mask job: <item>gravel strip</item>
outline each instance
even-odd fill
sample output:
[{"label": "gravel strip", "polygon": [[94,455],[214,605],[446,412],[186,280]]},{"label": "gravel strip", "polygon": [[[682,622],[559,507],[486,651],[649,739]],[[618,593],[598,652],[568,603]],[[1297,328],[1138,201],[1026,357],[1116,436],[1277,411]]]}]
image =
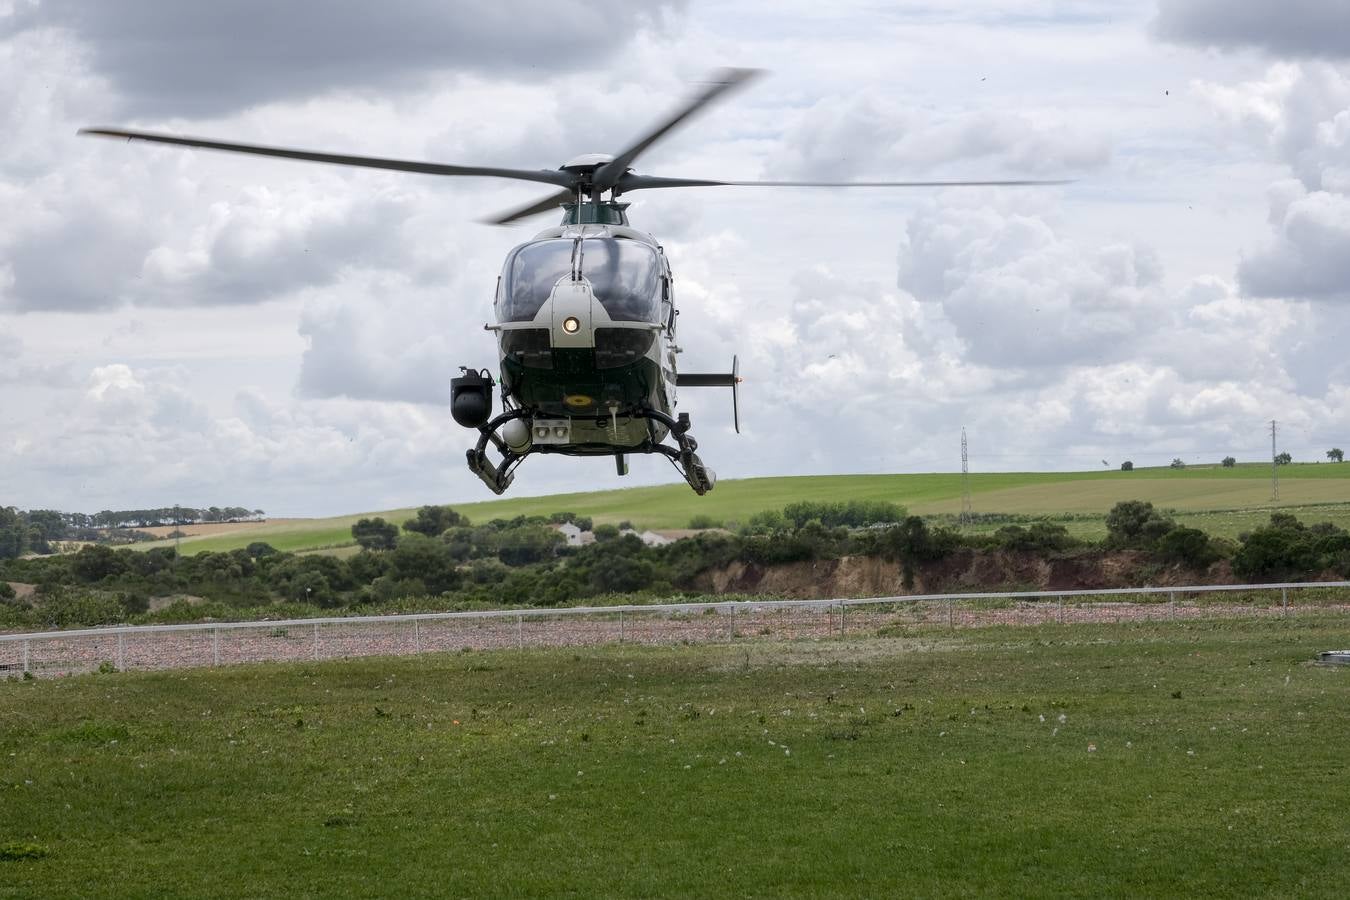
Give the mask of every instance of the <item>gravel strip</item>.
[{"label": "gravel strip", "polygon": [[809,608],[737,603],[732,616],[721,607],[698,613],[596,613],[585,615],[473,618],[242,628],[142,632],[0,642],[0,677],[18,677],[25,669],[42,678],[98,671],[101,666],[146,670],[442,652],[584,646],[622,642],[645,645],[694,644],[752,639],[820,639],[847,633],[884,633],[911,628],[922,629],[1182,621],[1245,618],[1281,618],[1311,614],[1348,614],[1350,604],[1280,605],[1109,602],[1091,603],[1021,602],[994,606],[926,601],[870,606]]}]

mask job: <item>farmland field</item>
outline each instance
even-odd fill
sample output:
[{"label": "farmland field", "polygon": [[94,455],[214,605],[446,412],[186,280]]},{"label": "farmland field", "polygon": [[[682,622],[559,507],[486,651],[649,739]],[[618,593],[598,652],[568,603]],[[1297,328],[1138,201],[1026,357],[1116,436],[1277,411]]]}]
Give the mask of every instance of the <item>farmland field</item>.
[{"label": "farmland field", "polygon": [[1345,620],[1314,620],[988,629],[971,632],[673,648],[607,647],[570,651],[501,651],[0,683],[0,883],[6,896],[277,896],[554,894],[639,896],[1222,895],[1340,896],[1350,839],[1344,804],[1350,772],[1341,737],[1350,730],[1349,669],[1310,665],[1318,650],[1350,645]]},{"label": "farmland field", "polygon": [[[1149,500],[1161,508],[1175,510],[1178,521],[1231,537],[1269,519],[1270,467],[1252,464],[1226,469],[1218,466],[1067,473],[976,473],[969,477],[976,512],[1066,517],[1064,523],[1078,536],[1099,537],[1106,532],[1102,518],[1115,502],[1131,499]],[[904,475],[809,476],[722,481],[710,495],[700,498],[682,484],[452,504],[474,522],[566,511],[593,517],[596,523],[632,522],[638,528],[684,528],[697,515],[724,522],[742,522],[757,511],[780,508],[795,501],[887,500],[904,505],[914,514],[953,515],[962,507],[960,474],[914,474]],[[234,549],[263,540],[284,551],[351,544],[350,526],[361,516],[379,515],[397,524],[414,515],[414,508],[321,519],[296,519],[182,542],[185,553]],[[1311,520],[1350,525],[1350,464],[1299,464],[1281,467],[1280,507]]]}]

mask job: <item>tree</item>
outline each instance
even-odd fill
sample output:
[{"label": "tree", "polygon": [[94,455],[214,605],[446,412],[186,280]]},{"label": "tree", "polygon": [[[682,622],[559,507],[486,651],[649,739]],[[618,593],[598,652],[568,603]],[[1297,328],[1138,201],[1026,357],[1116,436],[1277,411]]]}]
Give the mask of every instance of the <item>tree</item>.
[{"label": "tree", "polygon": [[1134,465],[1132,461],[1127,460],[1122,463],[1120,467],[1121,471],[1133,471]]},{"label": "tree", "polygon": [[399,531],[398,526],[388,522],[379,516],[374,518],[362,518],[352,526],[351,531],[353,537],[361,547],[370,550],[390,550],[394,548],[397,542]]},{"label": "tree", "polygon": [[120,574],[126,570],[124,562],[113,549],[104,545],[90,545],[82,548],[71,560],[71,570],[77,577],[86,582],[97,582],[109,576]]},{"label": "tree", "polygon": [[497,553],[500,561],[509,566],[520,566],[540,562],[554,555],[557,547],[566,540],[560,533],[547,526],[535,525],[528,525],[523,527],[506,530],[498,536]]},{"label": "tree", "polygon": [[1339,448],[1333,448],[1325,452],[1327,457],[1331,461],[1338,463],[1342,462],[1344,458],[1344,452]]},{"label": "tree", "polygon": [[1116,546],[1137,547],[1151,544],[1174,527],[1174,522],[1155,510],[1151,502],[1133,500],[1117,502],[1108,513],[1105,521],[1108,531],[1108,541]]},{"label": "tree", "polygon": [[451,527],[467,524],[466,518],[448,506],[425,505],[420,508],[415,518],[408,520],[403,523],[404,530],[418,533],[431,537],[439,536]]},{"label": "tree", "polygon": [[1170,468],[1177,469],[1184,469],[1186,466],[1185,462],[1180,458],[1174,458],[1170,464]]},{"label": "tree", "polygon": [[1290,453],[1286,452],[1281,452],[1274,457],[1274,461],[1276,465],[1288,465],[1292,463],[1292,457]]},{"label": "tree", "polygon": [[1236,464],[1236,460],[1233,456],[1228,456],[1223,459],[1221,464],[1225,468],[1234,468]]},{"label": "tree", "polygon": [[892,553],[900,559],[902,566],[902,585],[908,590],[914,587],[914,571],[918,563],[942,559],[952,548],[955,533],[942,529],[930,532],[922,518],[910,515],[901,523],[888,529],[886,535]]},{"label": "tree", "polygon": [[437,594],[455,589],[461,581],[456,562],[448,545],[440,541],[414,534],[403,537],[389,557],[390,574],[400,581],[408,582],[417,581],[424,585],[427,592]]}]

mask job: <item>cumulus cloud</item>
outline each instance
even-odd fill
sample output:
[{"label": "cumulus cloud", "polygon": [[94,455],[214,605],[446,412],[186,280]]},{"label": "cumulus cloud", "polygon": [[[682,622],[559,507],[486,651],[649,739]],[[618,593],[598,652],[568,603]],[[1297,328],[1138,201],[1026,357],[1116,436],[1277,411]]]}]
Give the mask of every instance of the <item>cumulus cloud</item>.
[{"label": "cumulus cloud", "polygon": [[1252,47],[1280,56],[1338,58],[1350,57],[1350,33],[1345,26],[1350,17],[1350,4],[1345,0],[1286,0],[1278,4],[1265,0],[1159,0],[1158,14],[1152,25],[1154,33],[1165,40],[1226,49]]},{"label": "cumulus cloud", "polygon": [[1350,77],[1334,66],[1318,63],[1273,65],[1263,78],[1234,85],[1199,83],[1195,89],[1221,116],[1290,169],[1293,178],[1274,183],[1268,191],[1272,235],[1267,241],[1244,252],[1238,266],[1238,279],[1244,291],[1254,296],[1334,300],[1350,299],[1350,161]]},{"label": "cumulus cloud", "polygon": [[968,163],[981,162],[994,169],[985,179],[1009,172],[1043,177],[1101,167],[1110,160],[1110,146],[1105,137],[1067,119],[1052,117],[1039,120],[1023,113],[991,109],[941,115],[867,90],[850,95],[826,97],[794,115],[794,123],[786,129],[780,150],[769,158],[767,168],[775,177],[832,180],[912,177],[909,173],[958,172],[970,177]]},{"label": "cumulus cloud", "polygon": [[1270,241],[1244,254],[1238,265],[1238,278],[1244,289],[1254,296],[1341,300],[1350,299],[1350,197],[1342,193],[1301,191],[1293,200],[1282,198],[1271,207],[1276,232]]},{"label": "cumulus cloud", "polygon": [[[63,392],[66,402],[54,408],[19,441],[0,441],[0,464],[6,472],[23,472],[26,482],[46,485],[44,496],[61,509],[91,509],[151,503],[237,502],[259,506],[257,494],[265,484],[269,511],[340,512],[346,508],[340,496],[327,506],[313,503],[317,491],[330,493],[333,484],[368,493],[376,503],[397,506],[446,490],[439,482],[446,467],[446,453],[460,443],[448,422],[405,404],[376,404],[339,401],[296,403],[247,388],[236,394],[232,410],[212,411],[181,387],[182,373],[171,368],[149,369],[113,364],[89,369],[77,387]],[[141,475],[135,479],[108,479],[106,473],[133,465]]]},{"label": "cumulus cloud", "polygon": [[495,338],[480,327],[489,315],[490,294],[461,305],[452,285],[431,289],[417,288],[398,275],[383,274],[360,278],[327,295],[310,298],[302,314],[299,331],[310,342],[303,355],[298,387],[303,396],[399,401],[445,405],[448,401],[448,385],[460,365],[494,368],[497,360]]},{"label": "cumulus cloud", "polygon": [[1032,368],[1113,361],[1136,353],[1139,342],[1167,324],[1170,309],[1160,285],[1161,267],[1155,253],[1146,247],[1120,244],[1086,249],[1056,234],[1047,222],[1035,216],[975,204],[933,203],[911,219],[899,257],[899,286],[922,301],[939,305],[973,360],[991,366]]},{"label": "cumulus cloud", "polygon": [[252,0],[223,3],[195,0],[165,4],[151,0],[34,0],[18,4],[7,20],[0,19],[0,37],[53,28],[73,35],[87,50],[93,69],[115,85],[129,114],[207,116],[231,112],[253,104],[306,97],[343,89],[389,89],[424,86],[429,76],[442,71],[487,70],[531,77],[590,65],[616,51],[641,28],[661,24],[674,2],[657,7],[611,0],[525,0],[469,5],[428,0],[388,0],[379,4]]}]

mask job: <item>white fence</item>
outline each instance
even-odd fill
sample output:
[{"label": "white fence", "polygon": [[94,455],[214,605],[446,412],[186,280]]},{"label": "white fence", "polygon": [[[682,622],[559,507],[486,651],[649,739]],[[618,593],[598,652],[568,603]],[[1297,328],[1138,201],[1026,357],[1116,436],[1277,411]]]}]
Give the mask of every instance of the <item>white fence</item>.
[{"label": "white fence", "polygon": [[912,629],[1158,621],[1245,617],[1280,617],[1312,613],[1350,615],[1350,581],[1097,590],[925,595],[836,600],[726,602],[533,609],[150,626],[130,626],[0,635],[0,677],[70,675],[102,669],[156,669],[450,651],[575,646],[620,642],[647,644],[696,643],[765,637],[778,639],[823,638],[852,633],[896,633]]}]

